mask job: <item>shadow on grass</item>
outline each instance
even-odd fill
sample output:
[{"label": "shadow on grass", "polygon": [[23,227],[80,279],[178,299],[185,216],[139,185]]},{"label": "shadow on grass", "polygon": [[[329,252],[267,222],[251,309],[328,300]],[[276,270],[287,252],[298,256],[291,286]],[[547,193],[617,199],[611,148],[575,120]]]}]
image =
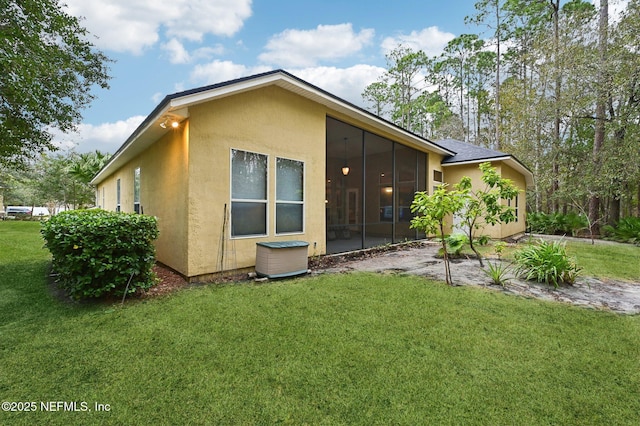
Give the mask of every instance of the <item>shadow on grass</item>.
[{"label": "shadow on grass", "polygon": [[105,301],[76,302],[69,298],[64,291],[58,289],[51,275],[51,261],[43,259],[28,259],[0,263],[0,293],[0,324],[8,325],[18,323],[39,322],[58,319],[61,317],[76,316],[105,306]]}]

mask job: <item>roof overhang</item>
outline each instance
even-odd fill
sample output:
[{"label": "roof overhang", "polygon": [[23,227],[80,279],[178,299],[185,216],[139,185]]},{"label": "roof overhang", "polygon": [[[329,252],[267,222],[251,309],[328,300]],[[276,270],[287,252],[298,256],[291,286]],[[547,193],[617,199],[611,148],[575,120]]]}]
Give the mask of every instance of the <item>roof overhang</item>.
[{"label": "roof overhang", "polygon": [[510,167],[519,172],[525,177],[527,187],[531,187],[534,186],[534,180],[533,173],[525,166],[521,163],[517,159],[510,155],[505,155],[505,156],[489,158],[485,159],[477,159],[466,161],[443,163],[440,165],[443,167],[462,166],[460,165],[479,164],[486,162],[502,162],[506,164]]},{"label": "roof overhang", "polygon": [[455,153],[441,147],[369,112],[300,79],[282,70],[279,70],[202,88],[182,92],[167,96],[133,133],[91,181],[91,185],[97,185],[116,170],[141,153],[172,129],[168,126],[164,127],[159,124],[171,120],[182,121],[189,117],[189,108],[202,103],[274,85],[325,106],[330,110],[337,112],[388,134],[411,145],[443,155],[448,156]]}]

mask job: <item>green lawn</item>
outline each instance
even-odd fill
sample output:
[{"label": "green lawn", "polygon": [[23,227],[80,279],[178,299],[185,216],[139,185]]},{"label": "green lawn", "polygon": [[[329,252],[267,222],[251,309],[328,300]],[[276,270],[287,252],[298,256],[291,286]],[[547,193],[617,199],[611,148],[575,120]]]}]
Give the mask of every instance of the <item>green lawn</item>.
[{"label": "green lawn", "polygon": [[[38,235],[37,223],[0,223],[0,401],[36,401],[38,412],[0,413],[0,424],[364,424],[596,424],[637,425],[640,408],[640,316],[625,316],[516,297],[478,288],[450,287],[417,277],[364,274],[339,274],[267,283],[195,287],[158,299],[117,305],[60,303],[49,295],[45,278],[49,258]],[[43,412],[40,403],[53,401],[88,403],[89,412]],[[109,404],[109,411],[96,412],[94,403]]]},{"label": "green lawn", "polygon": [[618,279],[635,282],[640,285],[640,247],[629,244],[612,244],[598,245],[597,248],[587,242],[573,242],[567,244],[567,253],[575,257],[578,265],[583,268],[582,275],[593,276],[600,278],[607,278]]},{"label": "green lawn", "polygon": [[[596,277],[602,279],[610,279],[627,281],[640,284],[640,247],[629,244],[623,244],[617,243],[592,245],[590,240],[585,239],[584,241],[566,240],[565,242],[568,255],[576,258],[577,265],[582,269],[580,275]],[[516,249],[528,241],[522,241],[519,245],[506,248],[503,254],[506,259],[513,260],[513,254]],[[494,255],[493,243],[485,246],[478,247],[480,252],[485,256],[490,256]],[[472,251],[466,248],[465,253],[471,255]],[[537,242],[536,238],[531,240],[532,244]]]}]

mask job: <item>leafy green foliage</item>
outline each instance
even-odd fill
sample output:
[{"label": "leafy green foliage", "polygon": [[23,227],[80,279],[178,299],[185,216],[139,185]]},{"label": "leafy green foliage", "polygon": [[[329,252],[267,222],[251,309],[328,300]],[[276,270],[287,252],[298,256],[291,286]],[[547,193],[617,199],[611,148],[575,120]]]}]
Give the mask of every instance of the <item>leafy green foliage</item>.
[{"label": "leafy green foliage", "polygon": [[477,256],[479,263],[483,266],[482,257],[473,244],[474,232],[486,225],[493,225],[512,222],[516,219],[515,209],[507,205],[502,204],[502,200],[508,200],[518,196],[519,190],[511,180],[503,178],[489,162],[485,162],[478,165],[483,174],[481,179],[486,187],[479,189],[474,189],[470,178],[465,176],[455,186],[466,198],[465,205],[458,213],[471,248]]},{"label": "leafy green foliage", "polygon": [[515,273],[530,280],[552,284],[557,288],[561,283],[573,284],[580,270],[577,266],[574,260],[567,255],[564,242],[555,241],[549,242],[540,239],[537,244],[530,244],[514,253],[515,263]]},{"label": "leafy green foliage", "polygon": [[478,237],[477,236],[476,241],[479,245],[484,246],[488,244],[490,242],[491,238],[489,235],[482,235]]},{"label": "leafy green foliage", "polygon": [[456,257],[460,256],[463,249],[469,242],[467,235],[456,233],[458,234],[452,234],[446,237],[445,241],[448,253]]},{"label": "leafy green foliage", "polygon": [[569,234],[576,237],[580,232],[588,229],[588,218],[583,214],[579,214],[575,212],[570,212],[566,214],[556,213],[532,212],[527,215],[527,227],[530,232],[552,235],[565,235]]},{"label": "leafy green foliage", "polygon": [[446,183],[438,186],[431,196],[425,191],[416,193],[411,206],[411,210],[415,217],[411,220],[411,228],[416,229],[431,235],[438,233],[441,240],[445,267],[445,280],[447,284],[452,285],[447,248],[445,238],[445,228],[447,225],[446,220],[454,213],[459,211],[464,206],[465,200],[464,193],[455,189],[448,192]]},{"label": "leafy green foliage", "polygon": [[503,241],[497,241],[494,245],[494,251],[498,258],[498,262],[488,262],[488,268],[482,270],[491,280],[493,284],[504,286],[508,283],[509,279],[507,275],[512,269],[509,263],[503,263],[501,260],[505,249],[508,244]]},{"label": "leafy green foliage", "polygon": [[622,218],[615,226],[606,225],[603,230],[607,238],[616,241],[633,244],[640,246],[640,218],[634,217]]},{"label": "leafy green foliage", "polygon": [[15,166],[23,166],[34,153],[57,149],[52,143],[50,128],[55,128],[63,132],[72,131],[81,120],[80,110],[88,105],[94,97],[92,90],[95,85],[106,88],[108,77],[106,66],[108,59],[90,43],[87,30],[80,25],[79,19],[64,12],[61,2],[54,0],[3,0],[2,5],[2,16],[0,26],[0,163]]},{"label": "leafy green foliage", "polygon": [[487,269],[483,269],[484,273],[490,278],[493,284],[504,286],[508,283],[509,279],[507,275],[510,271],[510,267],[509,264],[500,261],[496,262],[487,262]]},{"label": "leafy green foliage", "polygon": [[60,286],[69,292],[70,296],[77,299],[110,295],[122,295],[135,292],[139,288],[148,290],[155,282],[155,277],[151,269],[155,261],[155,250],[152,242],[158,237],[157,221],[155,217],[142,215],[110,212],[99,210],[81,210],[60,213],[44,223],[41,230],[46,245],[53,257],[53,269],[57,273]]},{"label": "leafy green foliage", "polygon": [[504,251],[507,246],[507,243],[503,241],[497,241],[494,245],[494,251],[500,260],[501,256],[502,257]]},{"label": "leafy green foliage", "polygon": [[109,159],[111,155],[96,151],[87,153],[78,153],[73,151],[62,153],[49,153],[40,155],[29,169],[12,169],[0,166],[0,186],[4,186],[5,205],[47,206],[51,209],[60,206],[78,208],[86,206],[93,206],[95,199],[95,189],[88,183]]},{"label": "leafy green foliage", "polygon": [[68,173],[72,176],[76,178],[81,182],[87,185],[100,170],[104,167],[111,157],[111,154],[102,152],[98,150],[94,151],[94,152],[75,154],[71,157],[71,162],[68,168]]}]

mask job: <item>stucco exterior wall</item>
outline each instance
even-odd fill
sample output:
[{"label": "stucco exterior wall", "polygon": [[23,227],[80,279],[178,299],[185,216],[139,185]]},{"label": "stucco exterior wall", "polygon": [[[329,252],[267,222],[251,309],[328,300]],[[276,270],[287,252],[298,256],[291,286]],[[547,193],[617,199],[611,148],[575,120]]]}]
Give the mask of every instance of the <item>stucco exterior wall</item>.
[{"label": "stucco exterior wall", "polygon": [[[507,224],[499,224],[494,226],[486,225],[475,231],[474,235],[478,236],[483,235],[488,235],[492,238],[500,239],[508,237],[525,231],[525,206],[524,202],[526,185],[524,176],[514,170],[508,166],[501,162],[492,162],[492,166],[496,168],[499,174],[504,178],[511,179],[517,187],[524,191],[519,194],[519,202],[518,221]],[[481,181],[482,173],[479,167],[479,163],[454,165],[444,167],[444,179],[449,185],[453,185],[459,182],[465,175],[472,179],[474,189],[485,189],[485,184]],[[507,204],[507,200],[503,200],[503,204]]]},{"label": "stucco exterior wall", "polygon": [[[102,182],[97,188],[99,204],[103,209],[115,211],[117,203],[117,179],[121,180],[121,212],[134,212],[134,170],[140,167],[140,204],[144,214],[158,217],[159,237],[156,243],[156,259],[186,276],[187,270],[188,248],[186,235],[187,225],[187,204],[188,146],[189,124],[186,120],[179,129],[170,131],[146,151],[126,164]],[[101,199],[104,190],[104,206]]]},{"label": "stucco exterior wall", "polygon": [[503,238],[525,232],[526,228],[526,181],[523,175],[504,163],[501,167],[501,177],[512,180],[517,187],[521,190],[517,197],[517,205],[515,200],[511,200],[511,207],[516,208],[517,220],[508,224],[502,224],[502,232]]},{"label": "stucco exterior wall", "polygon": [[[189,258],[187,276],[198,276],[216,272],[222,263],[223,269],[255,266],[256,243],[262,241],[302,240],[309,243],[309,255],[325,253],[324,179],[326,112],[322,106],[274,86],[271,86],[190,107],[190,148],[188,182],[189,191],[188,208],[188,240]],[[231,206],[230,186],[231,182],[231,149],[253,152],[268,156],[268,173],[267,236],[254,238],[231,238],[228,221],[225,232],[225,244],[227,249],[221,252],[222,234],[225,206],[228,212]],[[275,235],[275,193],[276,157],[304,162],[304,232],[299,234]]]},{"label": "stucco exterior wall", "polygon": [[428,194],[433,194],[433,188],[444,182],[438,182],[434,180],[434,171],[440,171],[444,174],[444,170],[441,164],[443,156],[439,154],[435,154],[429,153],[427,159],[428,163],[427,176],[428,183],[426,187]]}]

